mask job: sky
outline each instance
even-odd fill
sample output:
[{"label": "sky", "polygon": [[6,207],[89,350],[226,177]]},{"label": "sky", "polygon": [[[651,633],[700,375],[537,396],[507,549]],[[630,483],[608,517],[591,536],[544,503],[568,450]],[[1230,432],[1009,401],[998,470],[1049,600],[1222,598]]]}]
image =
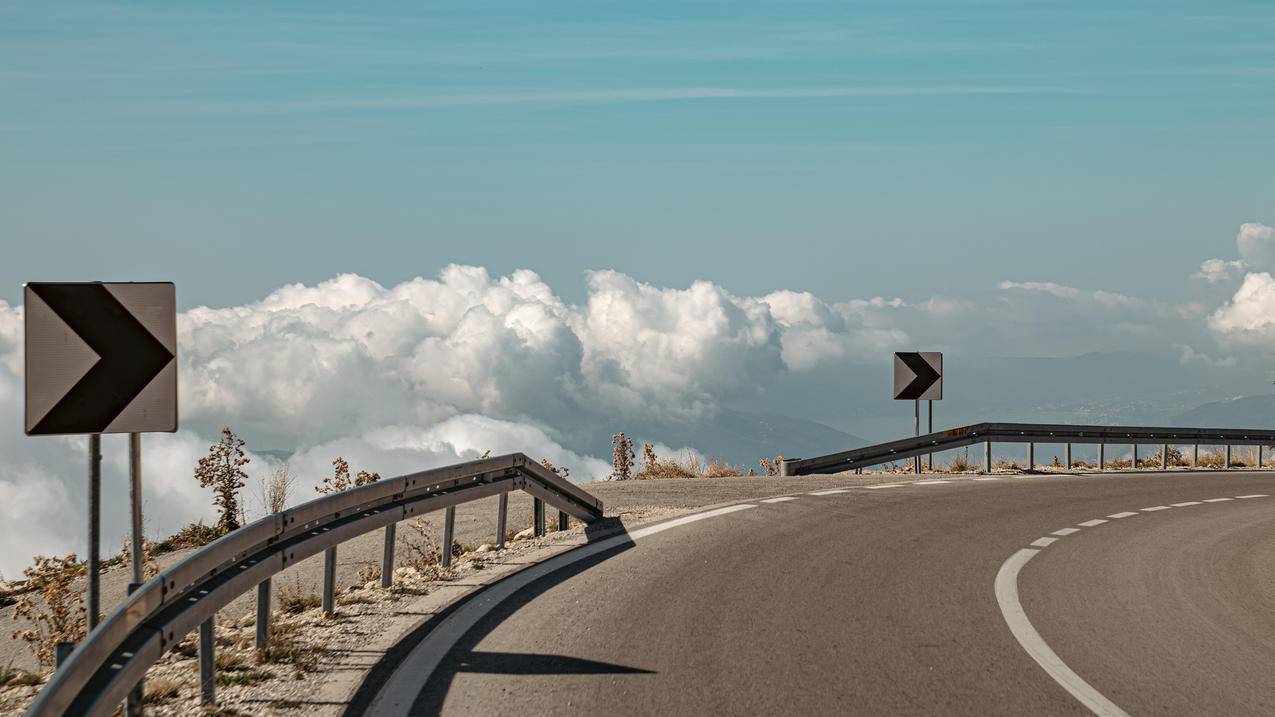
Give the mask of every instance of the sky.
[{"label": "sky", "polygon": [[[1163,420],[1198,403],[1269,391],[1275,346],[1275,45],[1275,7],[1268,3],[900,2],[556,2],[444,4],[0,2],[0,530],[0,573],[13,578],[32,554],[84,550],[76,526],[83,511],[83,439],[22,436],[22,282],[165,279],[178,285],[181,431],[145,437],[148,536],[214,516],[192,466],[227,423],[249,439],[254,482],[284,460],[302,478],[293,502],[308,498],[337,455],[383,476],[516,449],[570,467],[578,480],[606,476],[610,431],[636,427],[665,454],[689,449],[711,457],[740,414],[803,417],[873,441],[911,430],[911,417],[885,395],[891,351],[944,350],[951,375],[943,420],[1035,419],[1104,422]],[[124,441],[106,437],[106,545],[124,536]],[[759,444],[755,458],[784,448]]]}]

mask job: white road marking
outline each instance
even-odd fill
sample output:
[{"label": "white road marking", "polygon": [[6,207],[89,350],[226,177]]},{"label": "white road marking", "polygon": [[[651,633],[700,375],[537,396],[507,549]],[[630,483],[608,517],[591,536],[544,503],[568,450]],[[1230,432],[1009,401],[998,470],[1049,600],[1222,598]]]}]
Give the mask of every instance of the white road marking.
[{"label": "white road marking", "polygon": [[1043,537],[1036,540],[1031,543],[1032,546],[1039,547],[1043,548],[1048,546],[1055,542],[1057,542],[1058,538],[1050,537]]},{"label": "white road marking", "polygon": [[1068,527],[1054,531],[1051,535],[1060,536],[1066,536],[1071,535],[1075,533],[1080,532],[1078,528],[1072,528]]},{"label": "white road marking", "polygon": [[971,480],[978,481],[996,481],[1001,479],[998,477],[976,477]]},{"label": "white road marking", "polygon": [[941,479],[934,479],[930,480],[925,480],[917,481],[913,484],[918,485],[925,485],[942,484],[951,482],[952,481]]},{"label": "white road marking", "polygon": [[1005,621],[1020,645],[1055,681],[1092,712],[1101,717],[1128,717],[1127,713],[1098,692],[1065,664],[1040,636],[1026,615],[1019,600],[1017,581],[1018,575],[1024,565],[1040,551],[1025,548],[1019,550],[1004,562],[997,574],[994,585],[996,597]]},{"label": "white road marking", "polygon": [[1188,502],[1183,502],[1171,504],[1172,507],[1185,507],[1199,505],[1202,503],[1199,501],[1186,501]]},{"label": "white road marking", "polygon": [[1159,506],[1155,506],[1142,509],[1141,508],[1142,512],[1152,512],[1170,509],[1171,506],[1161,505]]},{"label": "white road marking", "polygon": [[415,700],[425,687],[430,676],[453,646],[486,615],[504,600],[533,582],[565,566],[666,530],[702,520],[757,507],[753,504],[739,504],[682,517],[590,543],[527,568],[489,586],[482,592],[460,606],[434,628],[411,651],[390,676],[365,714],[380,717],[408,715]]},{"label": "white road marking", "polygon": [[1135,512],[1126,511],[1118,513],[1107,516],[1108,518],[1115,519],[1120,519],[1128,517],[1133,517],[1139,514]]},{"label": "white road marking", "polygon": [[845,489],[830,489],[826,490],[811,492],[807,495],[818,496],[823,496],[849,492]]},{"label": "white road marking", "polygon": [[1265,494],[1252,494],[1250,495],[1235,496],[1238,499],[1250,499],[1254,498],[1269,497]]},{"label": "white road marking", "polygon": [[866,486],[867,489],[877,489],[890,488],[903,487],[907,484],[901,483],[888,483],[886,484],[881,484]]},{"label": "white road marking", "polygon": [[764,499],[758,502],[765,503],[777,503],[790,501],[797,500],[797,498],[793,496],[782,496],[784,497],[779,497]]},{"label": "white road marking", "polygon": [[1094,527],[1102,524],[1108,522],[1106,519],[1094,519],[1082,522],[1077,524],[1083,527]]},{"label": "white road marking", "polygon": [[1204,499],[1203,503],[1214,503],[1218,502],[1231,501],[1235,499],[1228,497],[1222,497],[1220,498]]}]

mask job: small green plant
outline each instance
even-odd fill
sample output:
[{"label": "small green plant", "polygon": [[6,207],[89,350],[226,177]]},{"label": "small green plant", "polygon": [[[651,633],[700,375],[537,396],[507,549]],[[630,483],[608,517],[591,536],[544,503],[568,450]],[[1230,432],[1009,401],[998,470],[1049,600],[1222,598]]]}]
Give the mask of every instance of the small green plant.
[{"label": "small green plant", "polygon": [[210,446],[208,455],[200,458],[194,475],[202,487],[212,487],[214,491],[214,502],[220,513],[218,528],[225,532],[229,532],[240,527],[239,490],[244,487],[247,474],[242,468],[250,462],[243,449],[245,443],[232,432],[229,427],[222,427],[222,440]]},{"label": "small green plant", "polygon": [[0,688],[8,686],[34,686],[43,682],[43,676],[12,667],[12,663],[0,669]]}]

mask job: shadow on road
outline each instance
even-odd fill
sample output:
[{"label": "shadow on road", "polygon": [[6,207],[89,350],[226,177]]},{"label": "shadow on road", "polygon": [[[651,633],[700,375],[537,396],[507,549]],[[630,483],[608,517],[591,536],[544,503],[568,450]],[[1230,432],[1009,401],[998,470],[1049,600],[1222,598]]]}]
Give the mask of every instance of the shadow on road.
[{"label": "shadow on road", "polygon": [[[651,670],[560,655],[485,652],[474,649],[491,631],[519,609],[550,589],[634,546],[633,540],[623,540],[611,548],[558,569],[531,583],[497,605],[456,643],[425,684],[409,712],[413,715],[438,715],[453,680],[458,673],[476,673],[534,675],[601,674],[654,674]],[[343,713],[343,717],[357,717],[364,714],[381,688],[406,657],[435,627],[461,606],[481,596],[491,585],[478,589],[431,618],[402,639],[373,666]],[[628,535],[621,521],[615,518],[605,518],[585,527],[587,543]]]}]

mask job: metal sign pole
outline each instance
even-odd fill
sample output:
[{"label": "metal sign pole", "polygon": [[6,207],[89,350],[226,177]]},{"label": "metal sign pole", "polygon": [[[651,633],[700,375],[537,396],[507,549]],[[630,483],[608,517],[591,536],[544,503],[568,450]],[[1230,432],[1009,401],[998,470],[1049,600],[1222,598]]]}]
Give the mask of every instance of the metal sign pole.
[{"label": "metal sign pole", "polygon": [[[934,432],[933,425],[933,399],[927,400],[928,420],[927,433],[931,434]],[[935,454],[931,453],[928,456],[928,467],[930,471],[933,471],[934,467],[933,459]]]},{"label": "metal sign pole", "polygon": [[87,547],[87,581],[88,627],[90,631],[97,625],[100,609],[100,509],[101,487],[101,435],[94,433],[89,436],[89,465]]},{"label": "metal sign pole", "polygon": [[[141,433],[129,433],[129,454],[130,476],[129,490],[131,514],[131,552],[132,582],[128,590],[129,595],[140,587],[144,580],[143,534],[141,474]],[[144,689],[143,682],[139,681],[130,692],[126,701],[126,714],[132,717],[137,717],[143,714],[143,705]]]},{"label": "metal sign pole", "polygon": [[[920,399],[915,399],[914,404],[914,436],[919,436],[920,418],[920,411],[919,407],[920,403]],[[921,458],[919,455],[914,458],[914,473],[919,474],[921,473]]]}]

